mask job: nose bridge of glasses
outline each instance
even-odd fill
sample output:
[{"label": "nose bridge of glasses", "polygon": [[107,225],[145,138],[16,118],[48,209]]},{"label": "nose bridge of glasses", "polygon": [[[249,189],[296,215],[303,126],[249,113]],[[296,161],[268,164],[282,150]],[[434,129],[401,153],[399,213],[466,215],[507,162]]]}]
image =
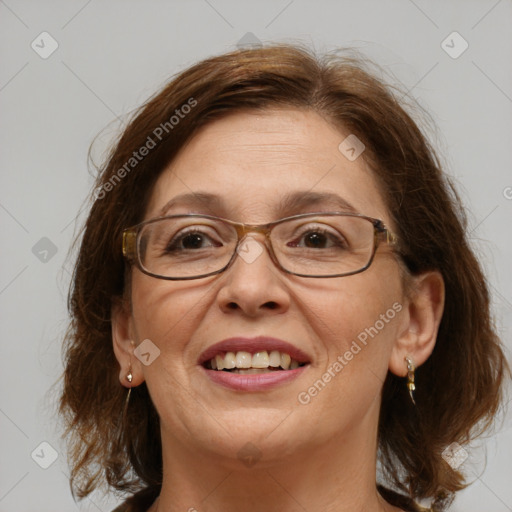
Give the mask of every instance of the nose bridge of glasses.
[{"label": "nose bridge of glasses", "polygon": [[234,226],[236,230],[239,243],[241,241],[249,235],[254,234],[259,234],[263,235],[267,239],[270,231],[270,228],[268,224],[257,225],[251,224],[236,223]]},{"label": "nose bridge of glasses", "polygon": [[259,225],[253,224],[233,223],[237,233],[237,242],[235,251],[247,262],[252,262],[255,256],[265,250],[263,248],[259,249],[251,243],[251,239],[255,241],[257,245],[265,247],[271,259],[275,261],[273,250],[270,239],[270,231],[272,227],[272,224],[263,224]]}]

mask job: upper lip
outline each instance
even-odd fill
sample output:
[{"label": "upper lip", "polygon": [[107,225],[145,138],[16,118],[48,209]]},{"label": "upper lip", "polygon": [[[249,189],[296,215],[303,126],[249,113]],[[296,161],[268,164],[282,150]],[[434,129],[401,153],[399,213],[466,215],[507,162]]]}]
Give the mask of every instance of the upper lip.
[{"label": "upper lip", "polygon": [[307,354],[290,343],[280,339],[266,336],[259,336],[254,338],[240,337],[234,337],[223,340],[214,344],[205,350],[199,357],[198,364],[202,364],[212,359],[217,355],[224,352],[231,352],[246,351],[252,354],[263,351],[269,351],[276,350],[280,352],[289,354],[291,358],[296,360],[300,363],[307,363],[311,361]]}]

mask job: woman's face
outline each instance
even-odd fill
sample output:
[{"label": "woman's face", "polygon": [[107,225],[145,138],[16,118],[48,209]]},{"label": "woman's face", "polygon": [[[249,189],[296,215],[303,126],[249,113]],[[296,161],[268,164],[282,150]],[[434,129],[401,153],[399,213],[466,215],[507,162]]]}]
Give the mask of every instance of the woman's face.
[{"label": "woman's face", "polygon": [[[230,269],[218,275],[191,281],[169,281],[151,277],[134,268],[132,286],[132,313],[129,332],[137,344],[147,339],[160,350],[152,352],[150,364],[139,366],[161,420],[164,448],[173,444],[236,464],[246,450],[253,450],[262,461],[287,458],[300,449],[302,454],[331,442],[338,446],[358,436],[373,436],[377,423],[381,389],[387,373],[392,348],[401,329],[403,291],[397,263],[386,243],[380,246],[371,267],[361,273],[341,278],[313,279],[286,274],[275,266],[266,249],[254,258],[237,257]],[[263,113],[237,113],[203,127],[158,179],[144,219],[162,216],[162,209],[177,195],[190,194],[188,202],[174,204],[165,214],[203,213],[257,225],[300,213],[340,211],[343,207],[329,198],[282,211],[281,205],[289,194],[334,194],[362,214],[383,220],[389,228],[394,229],[377,183],[361,157],[351,161],[337,148],[350,133],[341,133],[314,112],[294,110],[270,110]],[[245,389],[220,383],[199,361],[207,349],[227,338],[254,338],[263,336],[285,341],[305,354],[309,363],[268,387],[249,386]],[[247,383],[258,375],[229,374],[232,382]],[[218,200],[201,202],[200,193],[214,194]],[[252,234],[252,239],[262,241],[261,235]]]}]

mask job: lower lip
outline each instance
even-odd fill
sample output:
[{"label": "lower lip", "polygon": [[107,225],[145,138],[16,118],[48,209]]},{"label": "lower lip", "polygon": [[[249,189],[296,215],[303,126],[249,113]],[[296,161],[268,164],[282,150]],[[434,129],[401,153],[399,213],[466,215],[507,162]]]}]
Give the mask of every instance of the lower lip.
[{"label": "lower lip", "polygon": [[245,375],[216,370],[211,370],[201,367],[208,377],[214,382],[230,389],[242,391],[258,391],[267,390],[288,382],[296,378],[304,372],[308,365],[307,364],[293,370],[287,370],[275,371],[270,373],[254,374],[247,374]]}]

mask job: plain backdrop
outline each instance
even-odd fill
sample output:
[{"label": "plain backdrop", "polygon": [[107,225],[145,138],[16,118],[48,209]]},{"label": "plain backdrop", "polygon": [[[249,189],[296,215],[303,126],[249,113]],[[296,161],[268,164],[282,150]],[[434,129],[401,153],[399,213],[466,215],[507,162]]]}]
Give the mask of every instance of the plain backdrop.
[{"label": "plain backdrop", "polygon": [[[332,1],[292,0],[258,1],[212,0],[171,1],[95,0],[30,1],[0,0],[1,69],[0,73],[1,149],[0,221],[1,231],[0,278],[1,331],[0,406],[0,512],[111,511],[118,501],[97,494],[76,505],[68,487],[68,467],[55,412],[56,392],[51,390],[62,372],[61,343],[67,323],[66,298],[73,258],[66,259],[72,240],[84,221],[93,180],[87,164],[87,151],[94,137],[100,133],[94,153],[98,162],[127,114],[162,86],[171,76],[202,59],[253,41],[304,42],[320,53],[339,47],[353,47],[382,66],[431,116],[438,129],[428,133],[440,153],[447,171],[455,180],[468,211],[470,237],[491,282],[493,312],[510,357],[512,324],[512,151],[512,2],[508,0],[392,0]],[[464,466],[474,483],[457,498],[452,512],[512,512],[512,420],[502,413],[500,429],[470,450]]]}]

